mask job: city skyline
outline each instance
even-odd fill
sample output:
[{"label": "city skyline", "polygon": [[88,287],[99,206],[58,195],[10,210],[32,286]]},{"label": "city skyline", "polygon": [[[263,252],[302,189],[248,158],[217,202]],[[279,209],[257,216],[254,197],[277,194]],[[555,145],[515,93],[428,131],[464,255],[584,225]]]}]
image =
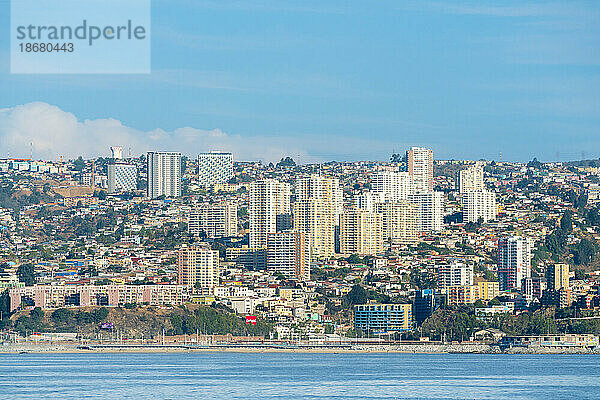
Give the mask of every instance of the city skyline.
[{"label": "city skyline", "polygon": [[531,398],[590,398],[600,387],[600,297],[600,4],[599,0],[126,0],[0,0],[0,195],[0,393],[5,398],[257,398],[264,399]]}]

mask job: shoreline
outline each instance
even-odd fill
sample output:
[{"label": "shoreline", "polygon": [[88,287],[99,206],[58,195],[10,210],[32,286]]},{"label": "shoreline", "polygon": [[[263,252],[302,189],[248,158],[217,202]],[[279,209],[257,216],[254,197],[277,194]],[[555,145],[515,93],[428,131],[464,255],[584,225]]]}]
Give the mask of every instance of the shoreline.
[{"label": "shoreline", "polygon": [[80,344],[40,344],[28,343],[26,344],[6,344],[0,347],[0,354],[48,354],[75,353],[79,354],[118,353],[197,353],[216,352],[241,353],[283,353],[328,354],[371,354],[384,353],[407,354],[480,354],[484,355],[517,354],[530,355],[553,354],[577,354],[600,355],[600,348],[564,347],[559,348],[533,347],[515,347],[502,350],[498,346],[486,345],[388,345],[356,346],[335,348],[331,347],[308,346],[304,347],[276,347],[220,346],[192,347],[125,345],[121,346],[117,345],[108,347],[79,345]]}]

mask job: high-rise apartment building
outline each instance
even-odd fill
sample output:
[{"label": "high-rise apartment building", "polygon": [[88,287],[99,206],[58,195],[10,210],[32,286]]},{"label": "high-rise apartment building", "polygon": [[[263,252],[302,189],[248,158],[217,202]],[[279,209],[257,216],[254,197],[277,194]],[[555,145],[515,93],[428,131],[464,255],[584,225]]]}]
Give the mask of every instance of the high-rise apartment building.
[{"label": "high-rise apartment building", "polygon": [[484,182],[483,178],[484,174],[482,164],[477,163],[469,166],[467,168],[460,171],[456,174],[456,178],[457,188],[461,194],[469,192],[477,191],[481,191],[485,190]]},{"label": "high-rise apartment building", "polygon": [[108,165],[108,193],[112,194],[116,193],[133,191],[133,190],[137,189],[137,168],[135,165],[123,163],[114,163]]},{"label": "high-rise apartment building", "polygon": [[246,246],[241,247],[231,247],[226,249],[226,257],[227,261],[233,262],[251,270],[266,269],[266,247],[254,248],[250,248]]},{"label": "high-rise apartment building", "polygon": [[547,279],[545,277],[537,276],[535,277],[523,278],[522,286],[521,290],[524,296],[527,301],[532,301],[534,298],[541,299],[543,295],[548,289]]},{"label": "high-rise apartment building", "polygon": [[498,274],[500,290],[522,289],[523,279],[531,277],[531,261],[532,239],[518,236],[511,237],[503,237],[498,240]]},{"label": "high-rise apartment building", "polygon": [[271,233],[267,234],[267,270],[275,274],[279,273],[288,278],[303,280],[310,280],[310,254],[308,245],[306,242],[304,233],[292,231],[285,232]]},{"label": "high-rise apartment building", "polygon": [[419,192],[409,196],[409,202],[414,204],[417,206],[419,227],[418,228],[419,232],[438,232],[442,230],[444,213],[445,200],[444,193],[440,192]]},{"label": "high-rise apartment building", "polygon": [[569,289],[569,279],[570,269],[569,264],[559,263],[547,267],[547,279],[548,289],[557,291],[561,289]]},{"label": "high-rise apartment building", "polygon": [[341,216],[340,233],[340,248],[342,253],[349,254],[375,255],[383,252],[383,221],[382,214],[363,210],[350,209],[345,211]]},{"label": "high-rise apartment building", "polygon": [[414,188],[416,192],[429,192],[433,191],[433,150],[420,147],[413,147],[407,151],[408,172],[413,182]]},{"label": "high-rise apartment building", "polygon": [[296,200],[293,206],[293,222],[294,230],[305,233],[308,241],[312,259],[323,257],[330,257],[335,253],[336,233],[343,207],[342,194],[338,179],[314,175],[300,178],[296,181],[295,190]]},{"label": "high-rise apartment building", "polygon": [[411,176],[408,172],[378,171],[371,176],[371,180],[372,192],[381,196],[386,200],[395,201],[407,200],[409,195],[414,192],[413,180]]},{"label": "high-rise apartment building", "polygon": [[177,197],[181,196],[182,166],[182,158],[181,153],[171,152],[147,152],[148,188],[148,197],[155,198],[163,195],[166,197]]},{"label": "high-rise apartment building", "polygon": [[213,151],[205,153],[200,153],[198,157],[198,184],[201,186],[208,187],[217,184],[222,184],[226,183],[234,176],[233,165],[233,157],[232,153],[226,152]]},{"label": "high-rise apartment building", "polygon": [[179,285],[184,285],[196,287],[207,293],[212,289],[219,284],[219,252],[211,249],[202,245],[194,245],[192,246],[183,246],[178,250],[177,263],[178,271],[177,280]]},{"label": "high-rise apartment building", "polygon": [[445,288],[452,286],[473,286],[473,266],[466,264],[462,261],[458,260],[451,260],[449,263],[440,265],[438,267],[438,287]]},{"label": "high-rise apartment building", "polygon": [[463,212],[463,223],[472,222],[474,223],[479,221],[486,222],[496,219],[497,213],[496,193],[488,191],[469,191],[461,194],[461,200]]},{"label": "high-rise apartment building", "polygon": [[358,209],[362,209],[368,211],[375,211],[375,207],[377,203],[380,203],[386,201],[382,193],[367,192],[363,192],[363,193],[355,195],[353,198],[353,204],[354,208]]},{"label": "high-rise apartment building", "polygon": [[404,245],[416,243],[418,239],[419,231],[419,211],[417,205],[406,201],[399,201],[395,202],[390,202],[376,203],[373,210],[382,214],[382,221],[383,241],[395,245]]},{"label": "high-rise apartment building", "polygon": [[425,289],[421,290],[417,290],[415,294],[415,298],[413,306],[413,313],[414,319],[417,325],[421,325],[426,319],[442,305],[444,296],[438,291],[434,289]]},{"label": "high-rise apartment building", "polygon": [[203,233],[210,238],[214,238],[236,236],[238,232],[237,204],[232,201],[226,200],[213,203],[203,203],[191,210],[188,223],[188,230],[191,235],[199,236]]},{"label": "high-rise apartment building", "polygon": [[290,187],[287,183],[283,183],[273,179],[266,179],[254,182],[250,185],[248,210],[249,214],[249,246],[252,248],[267,247],[267,234],[289,229],[291,220],[290,213]]}]

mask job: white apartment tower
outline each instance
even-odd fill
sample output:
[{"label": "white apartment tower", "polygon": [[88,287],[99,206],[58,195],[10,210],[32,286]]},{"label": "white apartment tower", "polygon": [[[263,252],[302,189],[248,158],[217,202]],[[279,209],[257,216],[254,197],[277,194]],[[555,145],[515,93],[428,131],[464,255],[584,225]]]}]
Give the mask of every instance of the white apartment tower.
[{"label": "white apartment tower", "polygon": [[360,209],[368,211],[374,211],[377,204],[385,201],[384,195],[380,193],[368,192],[364,192],[354,196],[353,201],[353,205],[355,209]]},{"label": "white apartment tower", "polygon": [[435,192],[426,192],[416,193],[409,196],[409,201],[417,206],[419,226],[419,232],[438,232],[442,230],[444,213],[444,194],[441,192]]},{"label": "white apartment tower", "polygon": [[213,203],[203,203],[191,210],[189,215],[188,228],[189,233],[194,236],[200,236],[202,232],[209,238],[214,238],[236,236],[238,232],[237,204],[232,201],[226,200]]},{"label": "white apartment tower", "polygon": [[415,192],[429,192],[433,191],[433,150],[420,147],[413,147],[407,151],[408,168],[408,172],[413,181]]},{"label": "white apartment tower", "polygon": [[383,252],[383,221],[382,214],[363,210],[350,209],[345,211],[341,216],[340,233],[340,248],[342,253],[349,254],[374,255],[379,254]]},{"label": "white apartment tower", "polygon": [[484,191],[469,191],[461,194],[461,201],[463,209],[463,222],[477,222],[481,219],[484,223],[496,219],[497,213],[496,195],[494,192]]},{"label": "white apartment tower", "polygon": [[273,179],[266,179],[254,182],[250,185],[249,198],[249,205],[248,209],[249,215],[249,247],[254,248],[267,247],[267,234],[289,229],[291,220],[290,213],[290,187],[287,183],[283,183]]},{"label": "white apartment tower", "polygon": [[312,258],[329,257],[335,254],[335,233],[343,207],[342,191],[339,184],[339,180],[335,178],[324,177],[319,175],[313,175],[306,177],[302,177],[297,180],[295,187],[296,202],[293,207],[293,222],[294,230],[305,233]]},{"label": "white apartment tower", "polygon": [[531,253],[533,245],[531,238],[516,236],[510,237],[503,237],[498,240],[498,274],[500,290],[522,289],[522,279],[531,277]]},{"label": "white apartment tower", "polygon": [[108,193],[113,194],[123,192],[129,192],[137,189],[137,169],[135,165],[123,163],[108,164]]},{"label": "white apartment tower", "polygon": [[372,193],[381,195],[387,200],[394,201],[407,200],[409,195],[413,193],[414,189],[413,180],[408,172],[378,171],[371,176]]},{"label": "white apartment tower", "polygon": [[469,192],[477,191],[481,191],[485,190],[484,182],[483,177],[484,176],[483,167],[478,163],[477,163],[462,170],[457,173],[457,188],[461,194]]},{"label": "white apartment tower", "polygon": [[199,287],[202,291],[210,293],[211,289],[219,285],[219,252],[202,245],[195,245],[193,246],[184,246],[178,250],[177,261],[178,270],[177,281],[179,285],[195,286]]},{"label": "white apartment tower", "polygon": [[473,286],[473,269],[472,265],[468,265],[459,260],[451,260],[450,263],[438,266],[438,288],[446,288],[452,286]]},{"label": "white apartment tower", "polygon": [[182,158],[181,153],[171,152],[147,152],[148,188],[148,197],[155,198],[163,195],[167,197],[177,197],[181,196],[182,164]]},{"label": "white apartment tower", "polygon": [[232,153],[226,152],[213,151],[205,153],[200,153],[198,157],[198,182],[200,186],[208,187],[217,184],[222,184],[226,183],[234,176],[233,165],[233,157]]},{"label": "white apartment tower", "polygon": [[303,233],[292,231],[285,232],[271,233],[267,234],[267,270],[274,274],[280,273],[288,278],[303,280],[310,280],[310,252]]}]

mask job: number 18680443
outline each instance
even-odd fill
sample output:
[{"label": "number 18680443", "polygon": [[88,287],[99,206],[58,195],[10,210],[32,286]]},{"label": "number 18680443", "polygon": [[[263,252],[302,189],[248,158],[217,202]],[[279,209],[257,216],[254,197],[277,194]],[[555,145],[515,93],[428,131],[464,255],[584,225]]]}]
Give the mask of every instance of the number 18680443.
[{"label": "number 18680443", "polygon": [[20,51],[29,53],[31,52],[35,53],[48,52],[74,52],[74,46],[72,42],[66,43],[34,43],[28,42],[26,43],[20,43],[19,46]]}]

